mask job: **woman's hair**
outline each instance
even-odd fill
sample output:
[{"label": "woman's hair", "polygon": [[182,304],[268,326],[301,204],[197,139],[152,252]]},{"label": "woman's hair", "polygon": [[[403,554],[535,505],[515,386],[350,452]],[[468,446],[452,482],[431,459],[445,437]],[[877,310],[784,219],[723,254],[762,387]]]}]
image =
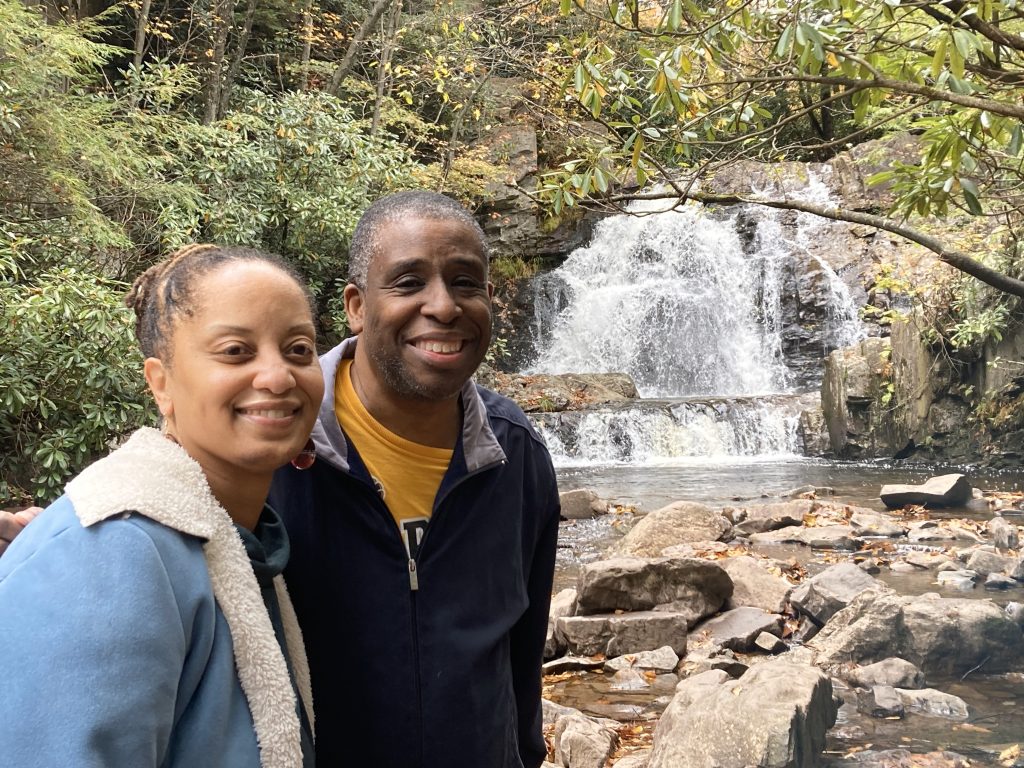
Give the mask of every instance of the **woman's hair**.
[{"label": "woman's hair", "polygon": [[170,361],[170,340],[176,320],[183,316],[192,316],[196,310],[194,297],[195,287],[200,278],[218,267],[235,262],[262,262],[276,267],[295,281],[307,299],[311,314],[314,314],[314,301],[308,287],[295,268],[277,255],[246,247],[205,244],[195,244],[180,248],[142,273],[134,282],[125,299],[125,304],[134,310],[136,316],[135,333],[144,357],[157,357]]}]

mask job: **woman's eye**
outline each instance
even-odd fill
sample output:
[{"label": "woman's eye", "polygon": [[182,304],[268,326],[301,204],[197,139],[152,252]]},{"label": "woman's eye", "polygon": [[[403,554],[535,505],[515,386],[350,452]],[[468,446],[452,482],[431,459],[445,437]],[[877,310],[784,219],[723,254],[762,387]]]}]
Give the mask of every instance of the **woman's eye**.
[{"label": "woman's eye", "polygon": [[304,342],[294,344],[291,348],[291,354],[304,358],[315,355],[315,351],[312,345]]},{"label": "woman's eye", "polygon": [[246,353],[246,349],[241,345],[231,345],[221,350],[221,354],[231,357],[240,356]]}]

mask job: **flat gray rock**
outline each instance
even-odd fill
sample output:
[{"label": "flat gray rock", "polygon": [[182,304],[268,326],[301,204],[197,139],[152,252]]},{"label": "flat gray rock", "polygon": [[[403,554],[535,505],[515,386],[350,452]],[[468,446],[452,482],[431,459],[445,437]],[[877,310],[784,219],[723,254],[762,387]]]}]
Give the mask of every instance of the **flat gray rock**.
[{"label": "flat gray rock", "polygon": [[554,746],[556,765],[567,766],[574,768],[603,768],[614,749],[617,737],[614,731],[609,727],[583,715],[571,715],[557,719],[552,739]]},{"label": "flat gray rock", "polygon": [[761,533],[752,534],[749,539],[756,544],[774,544],[795,543],[821,549],[858,550],[864,541],[855,534],[851,526],[843,525],[831,525],[829,526],[799,527],[788,527]]},{"label": "flat gray rock", "polygon": [[758,636],[764,632],[777,636],[782,632],[782,616],[766,612],[758,608],[742,607],[727,611],[696,626],[693,630],[693,636],[710,640],[713,644],[736,651],[747,651],[752,649]]},{"label": "flat gray rock", "polygon": [[806,515],[810,514],[820,506],[816,500],[800,500],[753,505],[732,511],[735,517],[744,518],[735,524],[735,532],[747,535],[775,530],[782,528],[802,525]]},{"label": "flat gray rock", "polygon": [[845,674],[845,678],[851,683],[860,687],[869,688],[881,685],[894,688],[915,689],[925,688],[925,677],[918,667],[903,659],[896,657],[891,657],[872,664],[854,668]]},{"label": "flat gray rock", "polygon": [[922,505],[928,507],[939,507],[962,506],[972,499],[972,487],[964,474],[948,474],[934,477],[919,485],[908,485],[890,484],[882,486],[880,498],[887,508],[897,508],[909,505]]},{"label": "flat gray rock", "polygon": [[891,686],[885,685],[876,685],[869,690],[860,694],[857,703],[858,710],[873,717],[882,718],[903,717],[905,713],[905,705],[895,689]]},{"label": "flat gray rock", "polygon": [[666,612],[643,611],[628,613],[564,617],[558,620],[558,630],[566,639],[567,648],[575,656],[590,656],[601,654],[611,657],[657,649],[668,645],[679,655],[686,654],[688,618],[682,614]]},{"label": "flat gray rock", "polygon": [[804,582],[791,593],[790,602],[799,612],[809,617],[820,626],[824,625],[832,616],[847,605],[858,595],[864,591],[879,586],[881,582],[852,563],[840,563],[829,568]]},{"label": "flat gray rock", "polygon": [[850,517],[850,522],[856,534],[860,536],[886,537],[888,538],[901,537],[907,535],[907,527],[899,523],[889,516],[880,514],[870,510],[857,508]]},{"label": "flat gray rock", "polygon": [[727,604],[728,608],[743,607],[754,607],[773,613],[781,613],[784,609],[793,585],[780,575],[770,572],[771,562],[746,555],[724,558],[717,561],[730,577],[734,586],[732,595]]},{"label": "flat gray rock", "polygon": [[589,519],[608,513],[609,503],[605,500],[600,498],[594,491],[587,489],[578,489],[560,493],[561,517],[567,520]]},{"label": "flat gray rock", "polygon": [[957,720],[966,720],[969,716],[968,705],[959,697],[933,689],[916,689],[912,690],[896,689],[896,692],[908,710],[938,717],[942,717]]},{"label": "flat gray rock", "polygon": [[619,656],[606,661],[603,666],[606,671],[614,672],[624,669],[633,669],[643,671],[654,671],[658,673],[669,673],[674,672],[679,662],[679,657],[671,646],[664,646],[658,649]]}]

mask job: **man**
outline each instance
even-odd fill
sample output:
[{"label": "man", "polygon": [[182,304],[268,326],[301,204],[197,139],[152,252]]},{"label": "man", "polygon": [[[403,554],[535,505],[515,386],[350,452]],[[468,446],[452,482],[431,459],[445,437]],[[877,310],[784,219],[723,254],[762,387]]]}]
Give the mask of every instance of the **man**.
[{"label": "man", "polygon": [[385,768],[538,768],[546,752],[541,734],[540,673],[560,509],[550,456],[518,407],[469,381],[490,344],[492,290],[483,234],[474,218],[449,198],[429,192],[404,192],[381,199],[367,210],[353,234],[345,307],[351,329],[357,334],[321,358],[328,390],[313,434],[318,458],[309,471],[286,468],[277,475],[269,500],[286,521],[293,549],[286,577],[305,636],[313,682],[319,766],[364,765]]},{"label": "man", "polygon": [[[287,467],[277,472],[269,500],[285,521],[291,541],[291,559],[285,574],[307,645],[315,708],[317,765],[323,768],[346,765],[380,768],[539,768],[546,753],[541,731],[541,665],[553,573],[560,504],[549,454],[517,405],[471,382],[491,339],[491,294],[484,234],[472,216],[450,198],[430,192],[403,192],[380,199],[365,212],[353,235],[345,306],[350,328],[357,334],[320,358],[327,388],[313,436],[317,458],[310,469]],[[25,523],[9,519],[11,537]]]}]

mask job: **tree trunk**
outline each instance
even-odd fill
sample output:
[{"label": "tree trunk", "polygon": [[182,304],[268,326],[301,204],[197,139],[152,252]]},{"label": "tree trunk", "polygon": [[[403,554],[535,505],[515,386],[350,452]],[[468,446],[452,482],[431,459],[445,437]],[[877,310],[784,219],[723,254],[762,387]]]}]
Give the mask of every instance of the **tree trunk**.
[{"label": "tree trunk", "polygon": [[217,119],[223,83],[225,52],[233,14],[233,0],[217,0],[211,9],[211,23],[213,30],[213,39],[211,49],[211,57],[204,97],[204,116],[202,121],[203,125],[209,125]]},{"label": "tree trunk", "polygon": [[228,110],[234,83],[241,68],[247,48],[248,41],[250,37],[257,5],[257,0],[248,0],[243,26],[238,36],[237,43],[221,88],[218,116],[223,116]]},{"label": "tree trunk", "polygon": [[394,50],[402,7],[402,0],[397,0],[393,6],[387,23],[378,71],[375,104],[370,129],[370,136],[375,136],[379,128],[381,110],[387,83],[390,63]]},{"label": "tree trunk", "polygon": [[309,89],[309,73],[311,57],[313,30],[313,0],[306,0],[303,10],[302,17],[302,24],[303,46],[300,61],[300,90],[305,91]]},{"label": "tree trunk", "polygon": [[349,73],[354,63],[358,48],[362,41],[366,39],[372,31],[383,13],[392,0],[375,0],[374,4],[350,41],[345,54],[332,76],[328,91],[332,96],[336,96],[342,83]]},{"label": "tree trunk", "polygon": [[145,49],[146,35],[146,30],[148,23],[148,19],[151,7],[151,0],[143,0],[138,16],[135,37],[133,63],[134,68],[138,70],[141,66]]}]

